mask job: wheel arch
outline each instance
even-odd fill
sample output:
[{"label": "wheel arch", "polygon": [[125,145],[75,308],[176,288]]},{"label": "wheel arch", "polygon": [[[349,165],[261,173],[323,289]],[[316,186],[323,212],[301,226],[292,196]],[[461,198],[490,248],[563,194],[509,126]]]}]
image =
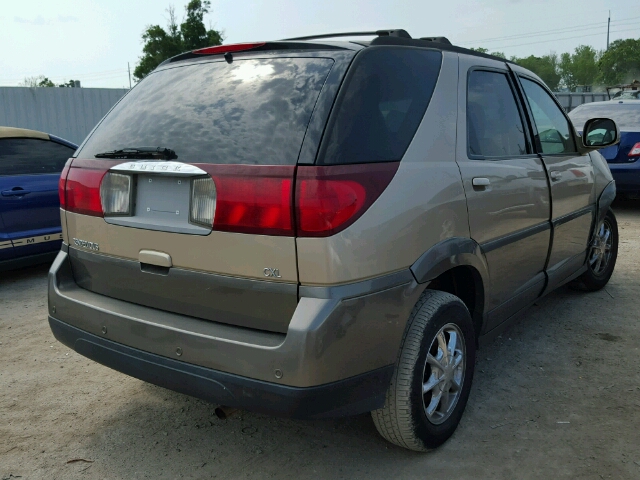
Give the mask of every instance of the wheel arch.
[{"label": "wheel arch", "polygon": [[411,266],[411,270],[418,283],[428,283],[428,289],[444,291],[457,296],[465,303],[472,317],[476,331],[476,338],[480,335],[484,321],[485,291],[489,278],[487,264],[479,245],[471,239],[462,237],[452,237],[436,244],[428,250]]}]

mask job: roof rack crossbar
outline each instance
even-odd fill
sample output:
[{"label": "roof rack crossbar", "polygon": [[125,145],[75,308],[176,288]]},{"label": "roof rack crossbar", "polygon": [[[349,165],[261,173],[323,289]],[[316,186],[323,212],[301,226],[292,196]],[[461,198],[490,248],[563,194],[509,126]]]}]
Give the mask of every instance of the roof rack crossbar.
[{"label": "roof rack crossbar", "polygon": [[413,38],[404,29],[387,29],[383,30],[362,32],[346,32],[326,34],[315,35],[283,39],[282,41],[296,41],[320,39],[329,38],[340,37],[363,36],[392,36],[406,38]]}]

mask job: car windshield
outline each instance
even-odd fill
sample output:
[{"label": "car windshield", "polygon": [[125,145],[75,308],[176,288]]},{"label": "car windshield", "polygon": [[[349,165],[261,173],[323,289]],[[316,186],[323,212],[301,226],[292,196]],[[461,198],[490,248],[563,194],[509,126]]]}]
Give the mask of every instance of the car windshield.
[{"label": "car windshield", "polygon": [[316,100],[333,63],[331,58],[273,58],[269,59],[236,59],[230,64],[223,60],[169,68],[150,74],[114,107],[78,152],[78,158],[90,159],[104,153],[139,146],[170,148],[180,161],[194,163],[288,165],[295,164]]},{"label": "car windshield", "polygon": [[615,121],[620,130],[625,130],[640,131],[640,102],[636,103],[616,103],[602,102],[582,105],[570,112],[569,115],[576,129],[581,130],[588,119],[595,118],[609,118]]}]

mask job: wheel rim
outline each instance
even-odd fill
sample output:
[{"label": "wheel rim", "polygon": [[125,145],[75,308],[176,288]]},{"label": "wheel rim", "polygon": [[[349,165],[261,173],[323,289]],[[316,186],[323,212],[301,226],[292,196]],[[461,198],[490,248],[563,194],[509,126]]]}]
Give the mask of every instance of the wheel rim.
[{"label": "wheel rim", "polygon": [[606,270],[610,261],[612,253],[612,227],[608,220],[605,219],[598,230],[596,235],[591,245],[589,256],[589,267],[595,275],[602,275]]},{"label": "wheel rim", "polygon": [[466,348],[463,335],[458,327],[453,324],[447,324],[439,330],[432,342],[427,355],[424,369],[422,387],[423,408],[429,421],[434,424],[441,424],[449,418],[455,407],[460,397],[464,380],[464,375],[466,363]]}]

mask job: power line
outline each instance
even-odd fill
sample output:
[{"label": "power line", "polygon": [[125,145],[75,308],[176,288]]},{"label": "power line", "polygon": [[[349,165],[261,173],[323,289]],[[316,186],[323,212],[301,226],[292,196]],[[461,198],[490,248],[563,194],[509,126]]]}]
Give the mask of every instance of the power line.
[{"label": "power line", "polygon": [[[521,38],[539,36],[555,33],[559,34],[582,30],[590,30],[594,28],[594,26],[604,26],[604,21],[594,23],[581,26],[567,27],[556,29],[534,32],[498,37],[494,37],[486,39],[471,41],[459,42],[462,44],[472,44],[485,43],[504,40]],[[625,26],[631,24],[637,24],[632,20],[640,19],[640,16],[637,17],[629,18],[622,20],[610,22],[616,27]]]},{"label": "power line", "polygon": [[[582,38],[592,36],[596,36],[603,35],[607,32],[605,31],[600,32],[569,37],[558,38],[547,40],[541,40],[537,41],[513,45],[495,46],[491,49],[499,49],[512,48],[521,46],[532,45],[543,43],[555,42],[572,39],[578,38]],[[631,31],[638,31],[637,26],[636,28],[620,30],[612,30],[611,33],[619,33]]]}]

